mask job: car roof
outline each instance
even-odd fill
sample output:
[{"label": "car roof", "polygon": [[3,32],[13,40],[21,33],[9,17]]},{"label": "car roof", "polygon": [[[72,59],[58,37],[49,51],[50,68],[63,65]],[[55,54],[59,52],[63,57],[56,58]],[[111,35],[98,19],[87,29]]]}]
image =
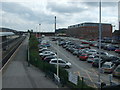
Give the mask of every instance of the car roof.
[{"label": "car roof", "polygon": [[111,65],[113,63],[111,62],[106,62],[103,64]]},{"label": "car roof", "polygon": [[117,68],[120,67],[120,65],[118,65]]},{"label": "car roof", "polygon": [[65,61],[60,58],[53,58],[55,59],[51,59],[51,61],[58,60],[56,59],[63,61]]}]

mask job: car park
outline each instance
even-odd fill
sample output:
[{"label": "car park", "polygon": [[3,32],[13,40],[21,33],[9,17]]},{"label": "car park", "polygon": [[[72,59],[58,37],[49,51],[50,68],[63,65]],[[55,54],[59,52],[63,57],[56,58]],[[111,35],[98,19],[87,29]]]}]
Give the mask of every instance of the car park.
[{"label": "car park", "polygon": [[63,60],[60,58],[54,58],[56,59],[51,59],[49,63],[55,65],[57,65],[57,61],[58,59],[58,64],[62,67],[66,68],[70,68],[71,67],[71,63]]},{"label": "car park", "polygon": [[102,65],[102,69],[104,73],[112,73],[115,68],[115,64],[111,62],[106,62]]},{"label": "car park", "polygon": [[[81,42],[74,39],[65,38],[63,42],[63,40],[60,40],[59,43],[61,47],[59,48],[63,47],[63,49],[67,49],[59,52],[64,53],[66,54],[63,54],[67,56],[65,58],[63,55],[62,59],[63,57],[64,59],[68,57],[68,59],[69,57],[72,64],[72,62],[71,58],[74,60],[72,61],[76,64],[83,66],[80,64],[76,62],[78,61],[74,61],[75,59],[78,60],[76,59],[80,58],[81,55],[86,54],[87,54],[86,57],[87,55],[87,59],[81,59],[79,60],[83,60],[91,63],[87,64],[89,63],[86,64],[86,62],[79,62],[85,64],[85,65],[89,65],[84,67],[89,68],[90,65],[94,66],[91,68],[90,66],[90,68],[96,71],[99,69],[95,68],[92,68],[95,67],[99,67],[99,49],[95,48],[97,47],[91,47],[90,46],[94,46],[96,45],[91,45],[89,41],[89,44],[81,44]],[[106,46],[114,46],[115,45],[108,43],[110,44],[106,43],[101,43],[101,48],[102,48],[100,52],[100,56],[101,60],[100,64],[101,66],[102,67],[104,63],[109,62],[113,63],[116,67],[117,66],[120,65],[120,60],[116,58],[114,58],[114,56],[118,56],[118,54],[112,51],[107,50],[107,47],[106,48],[106,50],[103,50],[103,47]],[[91,49],[87,48],[84,48],[84,46],[88,46],[91,48]],[[99,43],[97,42],[94,43],[97,44],[98,48]],[[92,51],[89,50],[93,49],[95,49],[95,51],[93,50],[93,54]],[[78,58],[76,57],[72,56],[74,55],[78,56],[79,57]],[[106,57],[106,59],[104,58],[101,57]],[[49,61],[52,59],[47,60]],[[105,73],[103,76],[106,75]],[[59,55],[62,56],[62,54]],[[90,52],[91,54],[88,53]],[[112,72],[107,72],[110,73]],[[54,57],[53,59],[55,59]],[[64,42],[64,45],[63,43]],[[72,53],[69,53],[70,52]],[[112,54],[114,55],[111,55]]]},{"label": "car park", "polygon": [[113,72],[113,76],[116,77],[120,77],[120,65],[118,65]]}]

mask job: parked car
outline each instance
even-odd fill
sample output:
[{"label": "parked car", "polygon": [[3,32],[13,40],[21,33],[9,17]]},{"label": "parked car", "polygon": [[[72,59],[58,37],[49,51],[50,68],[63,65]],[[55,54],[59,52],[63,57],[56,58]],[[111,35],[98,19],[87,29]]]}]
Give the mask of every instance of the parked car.
[{"label": "parked car", "polygon": [[89,57],[88,55],[87,61],[88,63],[92,63],[93,62],[95,58],[99,58],[99,56],[97,55],[90,55]]},{"label": "parked car", "polygon": [[45,62],[49,62],[52,58],[53,59],[57,58],[57,56],[55,56],[51,55],[53,56],[49,55],[51,56],[47,56],[43,59]]},{"label": "parked car", "polygon": [[116,49],[115,48],[115,52],[120,54],[120,48]]},{"label": "parked car", "polygon": [[89,41],[85,40],[81,40],[81,43],[84,44],[89,44]]},{"label": "parked car", "polygon": [[97,54],[97,50],[93,49],[90,49],[85,53],[89,55],[93,55]]},{"label": "parked car", "polygon": [[86,61],[88,57],[88,55],[83,53],[83,55],[82,53],[79,57],[80,60]]},{"label": "parked car", "polygon": [[77,50],[76,48],[73,52],[73,55],[77,55],[79,52],[78,48]]},{"label": "parked car", "polygon": [[90,41],[89,45],[94,47],[95,45],[95,44],[99,43],[96,41]]},{"label": "parked car", "polygon": [[114,44],[119,44],[120,42],[116,40],[112,40],[111,43]]},{"label": "parked car", "polygon": [[41,53],[38,54],[41,56],[46,55],[54,52],[51,51],[45,51]]},{"label": "parked car", "polygon": [[107,45],[105,49],[109,51],[114,51],[118,48],[120,47],[116,45],[110,45],[112,44],[108,45]]},{"label": "parked car", "polygon": [[42,55],[41,57],[43,61],[45,57],[52,56],[56,57],[57,55],[55,53],[49,53],[51,54]]},{"label": "parked car", "polygon": [[104,73],[112,73],[115,68],[115,64],[111,62],[106,62],[102,65],[102,69]]},{"label": "parked car", "polygon": [[101,51],[96,53],[99,55],[100,52],[101,56],[107,56],[109,54],[106,52]]},{"label": "parked car", "polygon": [[103,47],[104,50],[107,50],[108,47],[112,46],[112,44],[104,44]]},{"label": "parked car", "polygon": [[41,53],[45,51],[51,51],[49,49],[45,48],[41,49],[39,49],[39,53]]},{"label": "parked car", "polygon": [[79,49],[83,49],[87,48],[90,49],[90,48],[89,44],[81,44]]},{"label": "parked car", "polygon": [[60,58],[57,59],[57,58],[53,59],[50,59],[52,60],[48,63],[55,65],[57,65],[57,61],[58,59],[58,63],[61,67],[70,68],[71,67],[71,63],[63,60]]},{"label": "parked car", "polygon": [[111,62],[109,61],[113,62],[119,59],[120,58],[114,55],[110,54],[106,56],[103,56],[101,57],[104,61],[108,61]]},{"label": "parked car", "polygon": [[42,45],[38,45],[39,49],[48,48],[46,46]]},{"label": "parked car", "polygon": [[119,64],[113,72],[113,76],[120,77],[120,66]]},{"label": "parked car", "polygon": [[99,67],[99,61],[100,59],[100,64],[102,67],[103,61],[104,60],[97,58],[96,57],[92,63],[92,66],[95,67]]}]

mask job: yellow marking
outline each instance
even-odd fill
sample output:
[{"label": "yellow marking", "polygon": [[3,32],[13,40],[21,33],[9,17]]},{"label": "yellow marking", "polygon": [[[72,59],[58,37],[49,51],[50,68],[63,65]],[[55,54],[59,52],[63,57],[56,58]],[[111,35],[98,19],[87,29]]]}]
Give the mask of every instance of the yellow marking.
[{"label": "yellow marking", "polygon": [[[91,82],[93,82],[92,78],[91,78],[89,74],[85,71],[87,75]],[[94,87],[97,88],[95,84],[93,83]]]},{"label": "yellow marking", "polygon": [[[98,76],[97,72],[93,69],[92,70],[95,74],[97,76],[98,78]],[[102,78],[101,80],[100,78],[101,82],[103,82]]]}]

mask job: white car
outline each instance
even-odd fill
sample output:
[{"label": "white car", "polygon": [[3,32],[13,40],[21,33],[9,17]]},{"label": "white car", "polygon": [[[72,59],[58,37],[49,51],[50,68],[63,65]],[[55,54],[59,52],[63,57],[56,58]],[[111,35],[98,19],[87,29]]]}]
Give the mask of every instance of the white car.
[{"label": "white car", "polygon": [[54,53],[51,51],[45,51],[41,53],[38,54],[41,56],[50,54]]},{"label": "white car", "polygon": [[52,64],[57,65],[57,61],[58,59],[58,63],[61,67],[70,68],[71,67],[71,63],[63,60],[60,58],[57,59],[57,58],[53,59],[50,59],[52,60],[48,63]]},{"label": "white car", "polygon": [[111,62],[105,62],[102,66],[102,68],[103,72],[110,73],[112,73],[115,68],[115,64],[114,64]]},{"label": "white car", "polygon": [[88,55],[93,55],[97,54],[97,50],[93,49],[89,49],[87,52]]}]

